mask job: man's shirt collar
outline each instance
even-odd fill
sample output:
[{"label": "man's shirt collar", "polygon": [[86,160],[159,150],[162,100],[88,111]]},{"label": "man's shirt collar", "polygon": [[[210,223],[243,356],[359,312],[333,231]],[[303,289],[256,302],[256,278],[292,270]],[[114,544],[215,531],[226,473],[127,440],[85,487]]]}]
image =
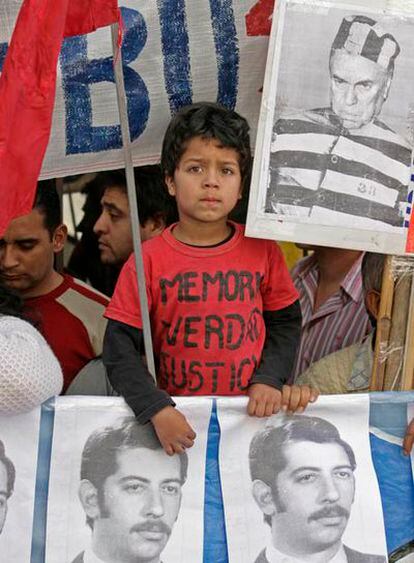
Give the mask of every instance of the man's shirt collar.
[{"label": "man's shirt collar", "polygon": [[[301,279],[307,292],[314,298],[318,284],[319,275],[317,262],[313,254],[301,260],[292,272],[292,277],[295,278],[296,276]],[[360,302],[363,298],[363,292],[361,270],[363,255],[363,253],[354,263],[342,281],[340,287],[343,291],[348,296],[356,303]]]},{"label": "man's shirt collar", "polygon": [[[265,552],[268,563],[309,563],[309,559],[307,556],[302,559],[287,555],[277,550],[270,542],[267,547]],[[340,547],[335,556],[325,563],[347,563],[347,557],[342,543]]]},{"label": "man's shirt collar", "polygon": [[89,547],[85,550],[84,554],[83,563],[105,563],[105,562],[96,556],[91,547]]}]

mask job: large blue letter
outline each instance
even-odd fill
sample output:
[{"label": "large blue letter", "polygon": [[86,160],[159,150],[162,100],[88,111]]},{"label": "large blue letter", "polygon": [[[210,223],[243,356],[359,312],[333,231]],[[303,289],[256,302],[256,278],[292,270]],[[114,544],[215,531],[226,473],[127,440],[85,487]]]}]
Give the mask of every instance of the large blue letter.
[{"label": "large blue letter", "polygon": [[217,101],[230,109],[234,109],[237,101],[238,85],[239,56],[238,43],[233,11],[232,0],[210,0],[210,5],[218,69],[218,94]]},{"label": "large blue letter", "polygon": [[157,0],[158,6],[161,31],[162,50],[164,61],[164,78],[171,112],[174,113],[181,107],[192,103],[192,91],[189,50],[189,42],[185,10],[185,0]]},{"label": "large blue letter", "polygon": [[[66,120],[67,154],[74,154],[103,151],[122,147],[120,125],[108,126],[92,126],[92,107],[90,91],[90,85],[102,82],[115,82],[112,57],[92,60],[87,59],[87,41],[85,35],[66,39],[63,45],[61,54],[62,84],[64,92],[66,112]],[[122,14],[125,26],[125,32],[122,53],[123,68],[131,139],[133,140],[139,137],[145,129],[148,119],[150,104],[147,88],[141,77],[128,65],[138,57],[147,40],[147,30],[145,22],[141,14],[135,10],[122,8]],[[116,108],[114,108],[114,115],[118,115]]]},{"label": "large blue letter", "polygon": [[5,57],[7,52],[8,46],[8,44],[6,43],[0,43],[0,71],[2,70],[4,62]]}]

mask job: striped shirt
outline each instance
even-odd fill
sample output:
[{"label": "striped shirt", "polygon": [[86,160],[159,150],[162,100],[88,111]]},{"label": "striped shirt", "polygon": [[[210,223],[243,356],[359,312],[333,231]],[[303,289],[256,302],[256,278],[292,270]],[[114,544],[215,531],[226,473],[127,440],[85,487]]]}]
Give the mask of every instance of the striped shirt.
[{"label": "striped shirt", "polygon": [[308,368],[311,364],[336,351],[361,341],[372,329],[364,302],[361,271],[362,256],[356,261],[343,280],[338,291],[330,297],[314,312],[314,301],[317,290],[319,273],[315,257],[311,255],[301,260],[292,271],[292,275],[295,286],[299,293],[302,313],[302,329],[300,345],[293,374],[294,379]]},{"label": "striped shirt", "polygon": [[405,224],[409,191],[411,150],[408,142],[377,119],[358,129],[346,130],[329,107],[311,110],[286,118],[279,119],[275,125],[270,157],[270,182],[267,194],[266,211],[291,216],[307,218],[306,222],[331,225],[339,225],[381,230],[386,226],[402,228]]}]

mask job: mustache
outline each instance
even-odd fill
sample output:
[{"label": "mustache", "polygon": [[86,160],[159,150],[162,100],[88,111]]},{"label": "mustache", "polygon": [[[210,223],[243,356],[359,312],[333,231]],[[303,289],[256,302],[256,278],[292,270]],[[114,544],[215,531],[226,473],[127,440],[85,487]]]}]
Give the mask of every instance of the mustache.
[{"label": "mustache", "polygon": [[314,520],[318,520],[322,518],[337,517],[344,517],[348,519],[350,515],[350,512],[344,508],[340,506],[327,506],[311,514],[308,519],[308,523]]},{"label": "mustache", "polygon": [[146,521],[141,524],[137,524],[130,529],[130,532],[149,532],[162,533],[167,535],[171,535],[172,530],[168,525],[161,521]]}]

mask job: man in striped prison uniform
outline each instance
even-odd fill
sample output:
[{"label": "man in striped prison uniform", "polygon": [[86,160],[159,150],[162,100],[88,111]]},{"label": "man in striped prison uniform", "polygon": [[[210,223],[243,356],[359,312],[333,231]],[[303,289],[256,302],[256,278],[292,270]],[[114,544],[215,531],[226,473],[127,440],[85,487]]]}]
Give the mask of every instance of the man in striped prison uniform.
[{"label": "man in striped prison uniform", "polygon": [[278,120],[275,125],[270,157],[270,179],[265,211],[291,216],[307,218],[305,222],[351,226],[368,229],[380,229],[406,226],[411,150],[409,143],[378,119],[392,82],[395,60],[401,49],[393,36],[384,32],[377,22],[365,16],[359,15],[344,18],[331,48],[330,59],[330,85],[331,107],[310,110]]}]

